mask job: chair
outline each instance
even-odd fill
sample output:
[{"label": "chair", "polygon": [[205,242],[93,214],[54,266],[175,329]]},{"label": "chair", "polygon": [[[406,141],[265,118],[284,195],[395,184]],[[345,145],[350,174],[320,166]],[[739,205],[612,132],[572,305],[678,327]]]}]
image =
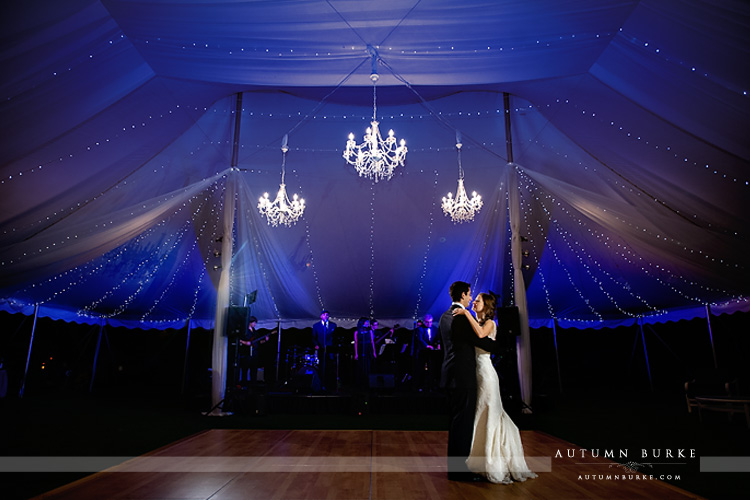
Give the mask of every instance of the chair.
[{"label": "chair", "polygon": [[708,377],[700,379],[693,379],[684,383],[684,389],[688,413],[692,413],[692,409],[699,406],[696,397],[705,396],[724,396],[728,397],[738,394],[739,390],[739,383],[737,379],[729,381],[724,380],[718,377]]}]

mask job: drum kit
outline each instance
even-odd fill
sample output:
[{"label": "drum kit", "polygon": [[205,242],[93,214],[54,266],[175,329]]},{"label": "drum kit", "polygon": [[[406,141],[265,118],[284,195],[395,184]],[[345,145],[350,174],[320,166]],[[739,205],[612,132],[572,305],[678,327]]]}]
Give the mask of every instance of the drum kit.
[{"label": "drum kit", "polygon": [[291,373],[296,373],[301,371],[317,369],[320,363],[316,350],[311,348],[306,348],[296,345],[287,349],[285,357],[286,364],[289,368]]},{"label": "drum kit", "polygon": [[315,349],[302,347],[295,345],[286,350],[285,357],[285,363],[288,368],[288,376],[282,380],[282,385],[290,388],[298,392],[311,390],[318,391],[322,388],[322,374],[320,368],[320,360]]},{"label": "drum kit", "polygon": [[[338,391],[342,383],[340,376],[340,364],[351,356],[347,349],[352,350],[352,346],[347,343],[345,338],[334,334],[333,345],[327,347],[326,355],[311,347],[306,338],[292,338],[292,343],[280,357],[280,365],[285,367],[279,378],[283,386],[290,386],[298,390],[303,389],[310,389],[317,391],[323,388],[330,382],[330,388]],[[325,355],[325,360],[320,358]]]},{"label": "drum kit", "polygon": [[[315,391],[322,389],[325,384],[326,377],[323,370],[330,376],[331,387],[338,389],[341,385],[339,374],[339,360],[343,363],[351,356],[346,349],[353,347],[346,343],[345,339],[334,334],[333,345],[327,347],[327,359],[322,359],[325,353],[316,351],[312,346],[312,340],[308,332],[291,329],[283,332],[276,340],[265,344],[266,350],[258,350],[258,365],[265,368],[265,382],[277,383],[279,388],[292,388],[298,391],[308,389]],[[235,339],[233,343],[234,351],[235,384],[243,383],[239,378],[239,340]],[[275,372],[275,376],[271,375],[269,380],[269,374]]]}]

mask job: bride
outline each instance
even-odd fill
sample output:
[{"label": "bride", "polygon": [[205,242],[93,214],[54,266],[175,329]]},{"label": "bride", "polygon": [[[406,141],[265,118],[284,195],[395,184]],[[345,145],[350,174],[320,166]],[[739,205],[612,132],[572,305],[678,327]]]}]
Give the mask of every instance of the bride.
[{"label": "bride", "polygon": [[[515,481],[524,481],[528,478],[538,477],[528,467],[525,461],[519,430],[503,408],[499,388],[499,379],[490,357],[490,353],[475,346],[477,370],[477,402],[471,451],[466,463],[471,471],[481,475],[491,482],[509,484]],[[466,309],[457,308],[453,314],[464,314],[469,320],[476,334],[481,338],[488,336],[494,340],[496,336],[497,328],[494,318],[496,307],[496,299],[492,294],[480,293],[473,303],[472,307],[477,316],[476,320]]]}]

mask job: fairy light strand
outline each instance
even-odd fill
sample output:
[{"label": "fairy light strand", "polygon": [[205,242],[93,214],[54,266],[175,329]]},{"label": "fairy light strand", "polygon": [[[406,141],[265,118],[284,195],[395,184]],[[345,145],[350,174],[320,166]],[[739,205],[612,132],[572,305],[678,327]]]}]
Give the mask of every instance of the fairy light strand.
[{"label": "fairy light strand", "polygon": [[[572,235],[566,231],[552,215],[540,197],[535,196],[543,208],[556,232],[566,244],[571,252],[575,255],[581,266],[597,284],[602,291],[611,301],[615,300],[604,288],[604,283],[600,280],[596,279],[591,272],[591,267],[582,261],[580,253],[574,250],[574,245],[571,241]],[[666,310],[660,309],[648,304],[646,300],[638,294],[633,292],[610,274],[603,270],[598,262],[593,259],[589,253],[584,250],[583,252],[593,264],[603,275],[646,306],[651,311],[632,314],[613,302],[620,312],[632,317],[646,317],[667,314]],[[572,277],[556,251],[551,245],[547,245],[547,249],[566,274],[568,280],[574,288],[579,296],[599,318],[599,322],[603,320],[602,316],[591,309],[590,302],[575,284]],[[690,296],[660,278],[653,272],[641,267],[643,273],[684,298],[700,304],[706,303],[705,299]],[[552,196],[546,195],[545,198],[555,203],[558,208],[581,226],[586,225],[579,219],[574,216],[558,202],[554,202]],[[610,239],[592,230],[587,231],[604,245],[611,250]],[[633,264],[624,252],[611,252],[623,259],[626,263]],[[734,295],[733,300],[742,300],[742,298],[730,292],[711,289],[726,295]],[[659,271],[669,272],[661,266],[644,261],[650,266],[656,266]],[[644,263],[643,259],[631,251],[630,253],[642,263]],[[682,280],[687,284],[700,286],[692,281]],[[710,289],[710,287],[701,286],[704,290]]]},{"label": "fairy light strand", "polygon": [[432,202],[429,213],[429,221],[427,229],[427,236],[425,245],[425,249],[422,260],[422,269],[420,275],[413,317],[415,321],[422,315],[420,310],[423,298],[424,286],[428,268],[428,262],[432,246],[432,242],[433,232],[437,202],[439,172],[436,168],[434,171],[434,179],[432,189],[432,195],[430,198]]},{"label": "fairy light strand", "polygon": [[[613,254],[617,255],[628,263],[630,258],[640,261],[641,266],[645,265],[656,269],[650,273],[644,269],[645,272],[661,283],[668,287],[674,292],[684,297],[702,304],[703,299],[687,296],[679,289],[659,279],[657,273],[667,273],[672,278],[684,284],[700,288],[707,292],[713,292],[724,295],[737,295],[729,291],[714,288],[691,281],[658,264],[654,264],[644,259],[627,246],[619,243],[612,247],[610,243],[611,238],[594,229],[589,227],[589,232],[611,250]],[[586,225],[585,221],[573,214],[551,195],[546,193],[542,192],[542,196],[551,202],[572,220],[580,226]],[[534,191],[540,191],[535,186]]]}]

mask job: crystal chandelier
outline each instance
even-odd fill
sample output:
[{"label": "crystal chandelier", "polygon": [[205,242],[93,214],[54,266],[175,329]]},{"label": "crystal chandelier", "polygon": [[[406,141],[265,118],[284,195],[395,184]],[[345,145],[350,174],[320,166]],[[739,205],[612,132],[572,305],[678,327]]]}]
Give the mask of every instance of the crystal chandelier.
[{"label": "crystal chandelier", "polygon": [[370,78],[373,83],[373,117],[370,127],[366,129],[363,144],[357,144],[354,139],[354,134],[350,132],[343,156],[349,164],[353,165],[360,177],[364,176],[376,182],[383,179],[388,180],[393,176],[394,171],[397,166],[403,166],[407,150],[403,138],[398,146],[394,131],[390,130],[387,138],[383,139],[380,132],[377,119],[376,86],[379,76],[376,71],[376,55],[373,53],[373,67]]},{"label": "crystal chandelier", "polygon": [[258,207],[260,214],[267,217],[268,224],[275,227],[281,224],[291,227],[303,214],[305,207],[305,203],[304,199],[298,199],[297,193],[293,195],[292,201],[289,200],[284,182],[286,153],[288,152],[287,140],[288,138],[285,134],[281,148],[282,152],[282,174],[280,188],[273,203],[269,198],[269,193],[265,193],[259,200]]},{"label": "crystal chandelier", "polygon": [[461,150],[462,144],[460,141],[460,134],[457,134],[457,142],[456,146],[458,153],[458,163],[459,173],[457,193],[454,200],[452,193],[448,193],[447,196],[442,198],[442,209],[446,216],[450,217],[454,223],[460,223],[472,221],[481,208],[483,204],[481,196],[473,191],[471,200],[467,195],[464,185],[464,174],[461,162]]}]

